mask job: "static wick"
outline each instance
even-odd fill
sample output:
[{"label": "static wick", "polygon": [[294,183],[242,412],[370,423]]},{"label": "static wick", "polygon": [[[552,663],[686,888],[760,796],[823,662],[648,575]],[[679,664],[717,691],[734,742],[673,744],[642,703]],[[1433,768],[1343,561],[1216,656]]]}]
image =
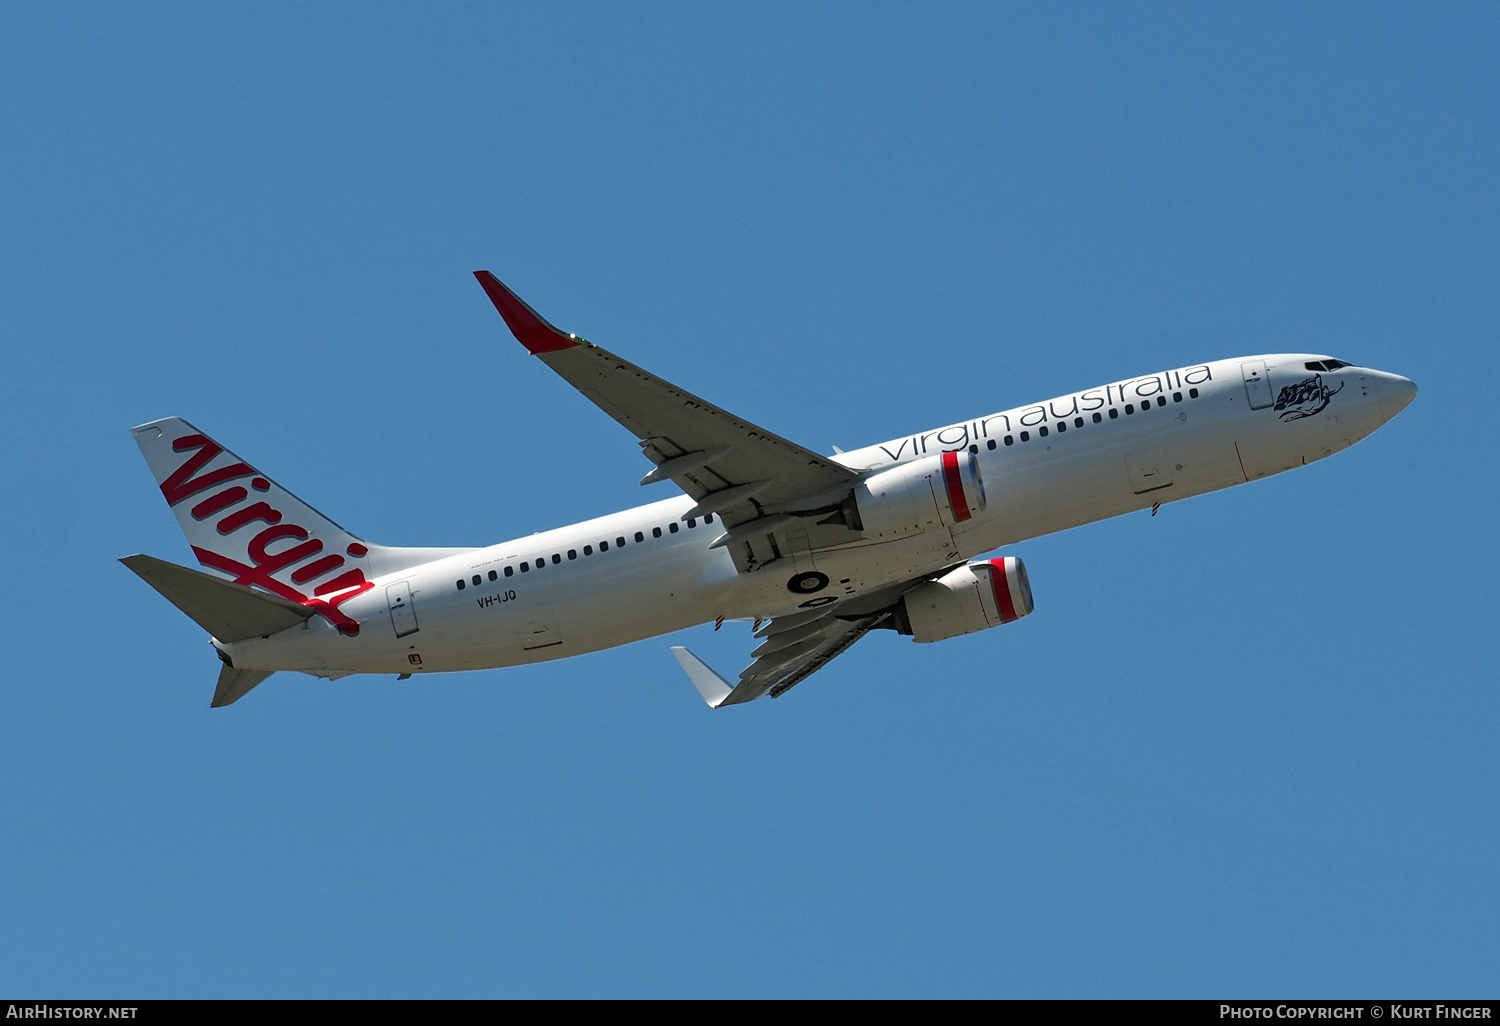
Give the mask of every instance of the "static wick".
[{"label": "static wick", "polygon": [[1157,513],[1161,505],[1161,502],[1154,502],[1152,506],[1151,515],[1154,517]]}]

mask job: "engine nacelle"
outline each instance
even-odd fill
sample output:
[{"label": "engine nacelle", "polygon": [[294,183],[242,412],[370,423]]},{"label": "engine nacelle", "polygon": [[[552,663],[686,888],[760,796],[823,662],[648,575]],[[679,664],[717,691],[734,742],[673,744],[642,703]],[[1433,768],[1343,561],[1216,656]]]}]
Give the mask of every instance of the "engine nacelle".
[{"label": "engine nacelle", "polygon": [[1013,556],[981,562],[972,562],[941,577],[912,589],[903,595],[896,614],[897,629],[919,643],[929,643],[983,630],[1019,619],[1031,613],[1033,604],[1029,581],[1023,563]]},{"label": "engine nacelle", "polygon": [[975,455],[965,451],[941,453],[879,471],[861,480],[856,486],[852,497],[860,532],[879,538],[899,537],[938,527],[958,524],[970,519],[985,507],[985,495]]}]

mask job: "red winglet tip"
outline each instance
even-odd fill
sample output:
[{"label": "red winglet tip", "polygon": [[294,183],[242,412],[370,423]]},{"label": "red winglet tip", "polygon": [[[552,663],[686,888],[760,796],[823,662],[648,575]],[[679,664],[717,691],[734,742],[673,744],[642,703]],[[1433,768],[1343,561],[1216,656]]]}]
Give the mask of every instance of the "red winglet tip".
[{"label": "red winglet tip", "polygon": [[518,341],[532,354],[536,355],[563,350],[578,345],[578,340],[562,332],[549,323],[487,270],[478,270],[474,275]]}]

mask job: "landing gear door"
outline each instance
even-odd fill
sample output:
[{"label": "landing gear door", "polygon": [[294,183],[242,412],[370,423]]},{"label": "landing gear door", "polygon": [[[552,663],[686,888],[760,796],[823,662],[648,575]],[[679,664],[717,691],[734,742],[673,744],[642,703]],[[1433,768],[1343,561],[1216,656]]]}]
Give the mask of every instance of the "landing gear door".
[{"label": "landing gear door", "polygon": [[419,628],[411,593],[409,582],[402,582],[387,586],[388,607],[396,637],[400,638],[417,632]]},{"label": "landing gear door", "polygon": [[1242,362],[1242,374],[1250,408],[1259,409],[1272,406],[1274,402],[1265,361]]}]

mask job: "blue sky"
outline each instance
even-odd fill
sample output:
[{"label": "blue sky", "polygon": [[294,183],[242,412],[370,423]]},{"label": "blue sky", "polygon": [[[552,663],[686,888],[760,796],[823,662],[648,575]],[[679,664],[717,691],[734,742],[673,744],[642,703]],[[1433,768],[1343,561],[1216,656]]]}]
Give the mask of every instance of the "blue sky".
[{"label": "blue sky", "polygon": [[[7,660],[0,690],[0,993],[75,996],[779,995],[1002,996],[1493,996],[1500,980],[1494,514],[1500,16],[1484,5],[747,5],[727,12],[694,5],[148,7],[57,5],[0,9],[0,407]],[[422,679],[275,677],[229,710],[207,708],[218,665],[202,633],[114,560],[132,552],[192,560],[127,431],[157,416],[184,415],[363,537],[390,544],[484,544],[646,501],[635,441],[514,344],[469,273],[490,267],[551,319],[766,427],[822,451],[856,446],[1135,374],[1243,353],[1306,349],[1412,376],[1422,394],[1368,441],[1309,470],[1022,544],[1038,610],[1018,625],[926,647],[881,631],[779,701],[710,713],[667,651],[682,642],[731,673],[751,647],[744,625],[699,630],[551,665]]]}]

